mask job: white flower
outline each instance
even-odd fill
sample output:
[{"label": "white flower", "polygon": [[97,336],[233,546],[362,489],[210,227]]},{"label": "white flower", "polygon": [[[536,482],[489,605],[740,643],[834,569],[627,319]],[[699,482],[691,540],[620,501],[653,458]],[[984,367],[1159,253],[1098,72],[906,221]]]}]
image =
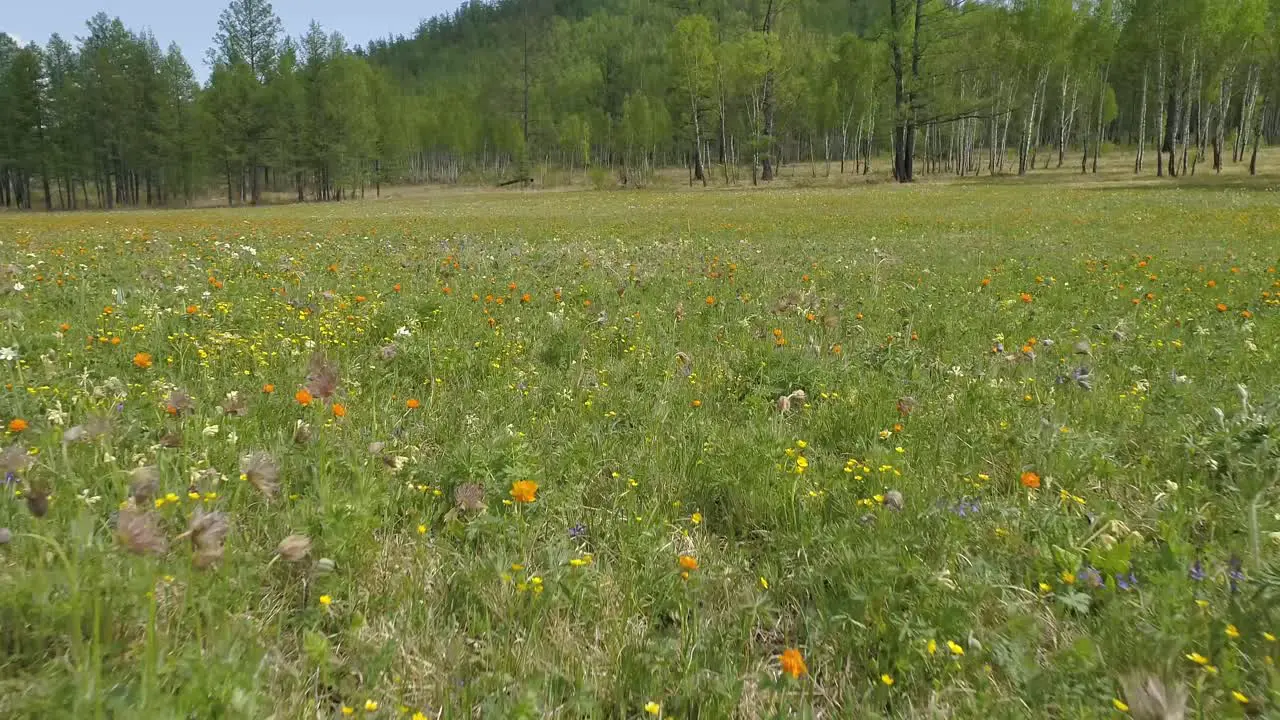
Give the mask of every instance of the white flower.
[{"label": "white flower", "polygon": [[398,328],[395,334],[396,337],[410,337],[412,333],[407,326],[402,326]]},{"label": "white flower", "polygon": [[220,427],[217,425],[210,425],[205,427],[202,431],[202,435],[205,437],[213,437],[217,435],[220,431]]},{"label": "white flower", "polygon": [[48,410],[46,415],[48,422],[56,426],[60,426],[64,425],[67,417],[66,413],[62,409],[60,400],[58,401],[55,407]]},{"label": "white flower", "polygon": [[229,445],[235,445],[238,441],[238,435],[234,430],[230,430],[226,438]]},{"label": "white flower", "polygon": [[25,286],[20,282],[16,282],[13,286],[14,292],[21,292],[25,290]]},{"label": "white flower", "polygon": [[17,346],[13,346],[11,347],[0,347],[0,360],[11,362],[16,361],[18,357]]},{"label": "white flower", "polygon": [[174,292],[179,294],[184,293],[188,290],[186,285],[178,285],[174,287]]}]

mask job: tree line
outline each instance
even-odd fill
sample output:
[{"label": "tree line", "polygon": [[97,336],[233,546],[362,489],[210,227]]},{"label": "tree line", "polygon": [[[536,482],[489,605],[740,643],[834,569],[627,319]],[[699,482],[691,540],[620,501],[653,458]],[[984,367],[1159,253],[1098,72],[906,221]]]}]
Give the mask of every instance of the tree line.
[{"label": "tree line", "polygon": [[45,209],[185,204],[216,191],[231,204],[258,203],[266,192],[302,200],[337,200],[391,183],[492,181],[530,177],[540,168],[641,185],[661,166],[687,166],[690,182],[769,182],[783,164],[801,163],[810,174],[886,172],[905,183],[922,174],[1022,174],[1065,165],[1096,173],[1103,150],[1129,152],[1133,171],[1175,178],[1243,162],[1256,173],[1258,151],[1280,128],[1280,0],[498,0],[469,2],[453,13],[423,22],[413,34],[353,46],[314,23],[302,37],[287,37],[267,0],[233,0],[220,17],[206,59],[211,75],[201,84],[181,51],[102,13],[87,21],[84,36],[22,47],[0,32],[0,204]]}]

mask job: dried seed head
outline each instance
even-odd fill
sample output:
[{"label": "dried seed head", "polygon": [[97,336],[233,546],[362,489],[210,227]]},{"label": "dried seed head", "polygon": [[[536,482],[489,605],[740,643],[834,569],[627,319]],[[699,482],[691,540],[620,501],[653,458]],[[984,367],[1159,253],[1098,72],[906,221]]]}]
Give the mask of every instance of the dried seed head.
[{"label": "dried seed head", "polygon": [[177,539],[190,538],[194,552],[193,563],[200,569],[209,568],[223,557],[225,539],[230,530],[227,516],[221,512],[206,513],[198,508],[192,517],[187,531]]},{"label": "dried seed head", "polygon": [[484,501],[484,490],[483,486],[475,483],[465,483],[456,487],[454,493],[455,502],[458,508],[465,511],[478,511],[486,508]]},{"label": "dried seed head", "polygon": [[296,423],[294,432],[292,438],[293,442],[298,445],[305,445],[310,442],[312,435],[310,424],[298,419]]},{"label": "dried seed head", "polygon": [[88,439],[88,434],[86,430],[83,426],[77,425],[71,427],[64,431],[62,438],[62,444],[65,446],[80,442]]},{"label": "dried seed head", "polygon": [[4,527],[0,527],[0,545],[5,545],[11,542],[12,538],[12,533],[10,529]]},{"label": "dried seed head", "polygon": [[911,396],[905,396],[898,399],[896,406],[898,411],[901,416],[906,417],[914,410],[917,405],[917,402],[915,398]]},{"label": "dried seed head", "polygon": [[684,306],[682,302],[679,302],[676,307],[674,313],[675,318],[677,322],[683,321],[685,314]]},{"label": "dried seed head", "polygon": [[242,457],[240,463],[240,470],[244,478],[268,498],[272,497],[278,489],[279,466],[269,453],[262,451],[255,451]]},{"label": "dried seed head", "polygon": [[1091,345],[1090,341],[1086,339],[1082,339],[1075,343],[1073,349],[1076,354],[1087,355],[1091,355],[1092,353]]},{"label": "dried seed head", "polygon": [[234,417],[241,417],[248,414],[248,410],[247,403],[241,394],[236,391],[229,392],[221,406],[221,408],[226,415]]},{"label": "dried seed head", "polygon": [[338,366],[321,353],[317,352],[310,357],[306,388],[314,397],[325,399],[331,398],[337,391],[340,381]]},{"label": "dried seed head", "polygon": [[389,361],[395,358],[398,353],[398,348],[394,343],[380,347],[379,354],[382,360]]},{"label": "dried seed head", "polygon": [[891,490],[885,493],[884,505],[891,510],[896,511],[901,511],[904,506],[904,498],[902,493],[897,490]]},{"label": "dried seed head", "polygon": [[797,403],[801,405],[807,401],[807,395],[803,389],[798,389],[787,395],[779,397],[777,403],[778,413],[785,414],[793,409],[793,404]]},{"label": "dried seed head", "polygon": [[35,518],[42,518],[46,516],[49,508],[49,494],[47,490],[43,488],[30,488],[26,494],[26,503],[29,511]]},{"label": "dried seed head", "polygon": [[21,443],[15,443],[0,453],[0,475],[6,475],[10,473],[16,474],[20,473],[32,465],[34,461]]},{"label": "dried seed head", "polygon": [[169,448],[177,448],[182,446],[182,437],[180,433],[176,432],[168,432],[160,438],[159,443],[162,447]]},{"label": "dried seed head", "polygon": [[142,510],[131,502],[119,511],[117,526],[117,537],[122,546],[136,554],[147,554],[162,555],[168,550],[168,543],[158,525],[155,516]]},{"label": "dried seed head", "polygon": [[679,373],[681,377],[689,377],[693,371],[693,361],[690,355],[682,351],[676,354],[676,358],[679,363]]},{"label": "dried seed head", "polygon": [[157,466],[141,466],[130,472],[130,494],[136,504],[140,507],[145,507],[147,503],[155,497],[159,487],[160,472]]},{"label": "dried seed head", "polygon": [[286,537],[279,543],[275,553],[288,562],[295,563],[305,558],[309,554],[311,547],[311,540],[307,537],[303,535],[294,534]]},{"label": "dried seed head", "polygon": [[195,404],[193,398],[183,390],[179,389],[174,389],[168,396],[165,402],[166,410],[172,414],[179,415],[185,414],[194,408]]},{"label": "dried seed head", "polygon": [[1140,674],[1132,674],[1122,679],[1122,685],[1131,716],[1137,720],[1183,720],[1186,713],[1187,691],[1180,683],[1168,688],[1162,680],[1152,675]]}]

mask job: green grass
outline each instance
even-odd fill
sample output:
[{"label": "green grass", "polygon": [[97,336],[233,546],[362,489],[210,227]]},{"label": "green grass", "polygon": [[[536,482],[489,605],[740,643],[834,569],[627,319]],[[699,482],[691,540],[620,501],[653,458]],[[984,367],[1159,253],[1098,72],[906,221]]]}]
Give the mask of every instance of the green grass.
[{"label": "green grass", "polygon": [[[1280,687],[1273,665],[1277,576],[1277,471],[1280,209],[1270,191],[1004,183],[766,191],[442,194],[414,200],[226,211],[0,216],[0,263],[14,263],[0,300],[0,347],[16,347],[20,360],[0,363],[0,423],[22,418],[29,426],[3,439],[33,453],[0,517],[14,537],[0,548],[0,717],[212,717],[399,717],[644,717],[651,701],[664,717],[1109,717],[1144,709],[1121,679],[1146,672],[1187,690],[1190,717],[1270,713]],[[165,554],[132,554],[117,541],[116,517],[129,496],[132,468],[157,466],[160,498],[139,508],[169,542]],[[195,506],[226,513],[230,528],[221,562],[200,570],[182,533]],[[342,368],[337,397],[303,407],[294,400],[317,350]],[[242,456],[260,449],[280,463],[279,492],[270,498],[239,477]],[[456,487],[482,483],[487,510],[453,512]],[[296,533],[313,541],[304,560],[273,559],[278,541]],[[782,675],[777,657],[788,647],[802,651],[808,675]],[[108,435],[67,443],[69,428],[111,418]],[[520,479],[538,482],[536,501],[512,506],[510,488]],[[173,416],[164,407],[173,387],[190,394],[195,408]],[[47,516],[33,518],[23,497],[52,491]],[[777,398],[801,388],[808,397],[783,416]],[[232,391],[245,402],[243,417],[219,409]],[[298,422],[309,424],[310,441],[294,442]],[[682,579],[679,556],[698,560]]]}]

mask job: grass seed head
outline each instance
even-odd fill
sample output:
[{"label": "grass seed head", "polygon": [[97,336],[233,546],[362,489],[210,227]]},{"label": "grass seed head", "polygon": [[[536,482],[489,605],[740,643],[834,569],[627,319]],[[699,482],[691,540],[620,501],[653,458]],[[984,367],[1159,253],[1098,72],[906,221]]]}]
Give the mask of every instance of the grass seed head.
[{"label": "grass seed head", "polygon": [[296,534],[291,534],[280,541],[275,552],[287,562],[296,563],[306,558],[310,552],[311,546],[311,541],[307,536]]}]

